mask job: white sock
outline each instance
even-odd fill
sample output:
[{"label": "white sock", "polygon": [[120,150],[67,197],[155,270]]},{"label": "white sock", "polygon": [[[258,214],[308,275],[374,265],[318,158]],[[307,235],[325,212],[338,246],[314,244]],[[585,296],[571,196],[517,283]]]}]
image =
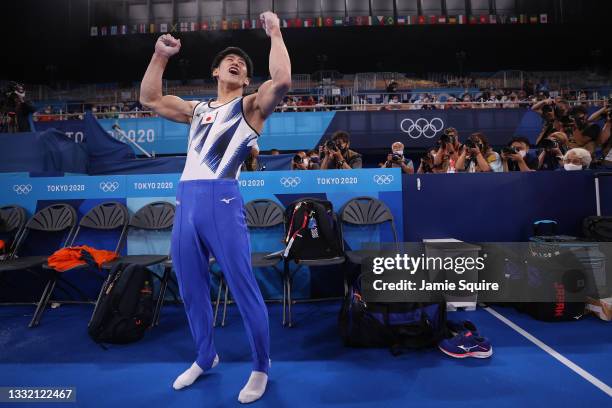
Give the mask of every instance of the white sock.
[{"label": "white sock", "polygon": [[265,392],[268,379],[268,375],[265,373],[253,370],[247,383],[240,392],[238,399],[239,402],[244,403],[250,403],[255,401],[261,398]]},{"label": "white sock", "polygon": [[[191,385],[204,371],[195,361],[191,367],[178,376],[174,382],[173,387],[176,391],[186,387]],[[219,358],[217,354],[213,361],[211,368],[214,368],[219,362]]]}]

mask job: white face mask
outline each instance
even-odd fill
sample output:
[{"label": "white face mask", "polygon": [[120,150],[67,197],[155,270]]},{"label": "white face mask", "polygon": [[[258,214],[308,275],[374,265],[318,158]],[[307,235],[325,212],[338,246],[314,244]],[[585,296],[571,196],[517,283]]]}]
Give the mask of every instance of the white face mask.
[{"label": "white face mask", "polygon": [[308,158],[304,158],[303,161],[303,163],[307,168],[309,164],[309,160]]},{"label": "white face mask", "polygon": [[394,150],[393,153],[394,154],[398,155],[403,156],[403,150]]},{"label": "white face mask", "polygon": [[582,170],[583,166],[570,163],[566,163],[568,164],[564,164],[564,169],[567,171],[571,171]]},{"label": "white face mask", "polygon": [[521,157],[524,158],[525,158],[525,157],[527,153],[527,151],[521,150],[518,152]]}]

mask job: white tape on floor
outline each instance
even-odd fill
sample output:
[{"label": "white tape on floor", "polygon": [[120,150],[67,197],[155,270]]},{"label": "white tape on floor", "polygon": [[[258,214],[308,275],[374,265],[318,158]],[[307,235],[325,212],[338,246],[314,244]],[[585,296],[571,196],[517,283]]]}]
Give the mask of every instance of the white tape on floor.
[{"label": "white tape on floor", "polygon": [[490,307],[485,307],[484,310],[485,310],[510,327],[517,332],[566,366],[612,398],[612,388],[562,355],[558,352],[535,337],[505,317]]}]

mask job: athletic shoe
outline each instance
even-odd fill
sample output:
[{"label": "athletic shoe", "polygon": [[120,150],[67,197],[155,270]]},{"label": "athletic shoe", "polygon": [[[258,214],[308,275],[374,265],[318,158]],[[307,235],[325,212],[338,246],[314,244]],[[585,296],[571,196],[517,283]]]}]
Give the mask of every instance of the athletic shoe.
[{"label": "athletic shoe", "polygon": [[439,349],[444,353],[455,358],[464,358],[468,357],[481,358],[489,358],[493,353],[493,349],[488,339],[477,335],[468,330],[450,339],[442,340],[439,344]]},{"label": "athletic shoe", "polygon": [[466,331],[469,331],[478,336],[478,330],[476,326],[472,322],[467,320],[458,322],[447,320],[447,326],[452,336],[455,336]]}]

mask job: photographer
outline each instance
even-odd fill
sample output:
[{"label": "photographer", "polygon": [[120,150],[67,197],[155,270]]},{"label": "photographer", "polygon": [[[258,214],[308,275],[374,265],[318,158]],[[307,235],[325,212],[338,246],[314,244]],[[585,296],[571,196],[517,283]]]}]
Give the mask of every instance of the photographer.
[{"label": "photographer", "polygon": [[299,151],[294,157],[291,164],[291,170],[318,170],[319,168],[318,159],[318,155],[316,156],[317,160],[312,159],[315,156],[310,154],[314,151],[307,153],[303,151]]},{"label": "photographer", "polygon": [[394,142],[391,147],[392,153],[388,154],[386,162],[381,165],[382,168],[401,168],[403,173],[410,174],[414,174],[414,166],[412,161],[404,156],[404,145],[400,142]]},{"label": "photographer", "polygon": [[36,111],[33,105],[25,99],[26,94],[24,86],[15,82],[11,82],[3,93],[2,101],[0,101],[0,113],[2,117],[0,132],[7,132],[11,133],[20,132],[30,132],[29,115]]},{"label": "photographer", "polygon": [[601,164],[608,168],[612,166],[612,138],[610,138],[610,133],[612,126],[612,98],[610,98],[602,109],[592,115],[589,119],[589,121],[595,121],[602,118],[605,119],[605,124],[598,138],[597,143],[602,146]]},{"label": "photographer", "polygon": [[569,116],[570,110],[569,102],[560,99],[556,101],[551,98],[548,98],[536,103],[532,106],[532,110],[540,115],[543,120],[543,125],[542,130],[536,141],[536,145],[539,146],[540,141],[556,131],[565,131],[570,124]]},{"label": "photographer", "polygon": [[556,132],[541,141],[540,146],[542,149],[538,156],[538,170],[556,170],[563,166],[563,157],[567,149],[568,138],[566,134],[562,132]]},{"label": "photographer", "polygon": [[418,174],[434,173],[434,155],[436,148],[432,146],[421,158],[419,167],[417,171],[417,175]]},{"label": "photographer", "polygon": [[529,140],[523,137],[514,137],[506,147],[502,148],[501,152],[501,156],[504,172],[511,172],[515,171],[526,172],[535,171],[538,166],[538,162],[537,158],[529,154],[530,145]]},{"label": "photographer", "polygon": [[433,172],[438,173],[454,173],[459,156],[460,145],[457,130],[454,128],[446,128],[444,133],[437,142],[438,148],[433,151]]},{"label": "photographer", "polygon": [[489,145],[485,136],[481,133],[473,133],[463,146],[456,164],[457,171],[463,171],[471,173],[476,172],[501,172],[503,169],[500,157]]},{"label": "photographer", "polygon": [[349,149],[350,144],[349,135],[346,131],[337,131],[332,135],[332,140],[328,141],[322,146],[320,148],[322,158],[321,169],[351,169],[362,168],[362,160],[361,155],[356,152]]}]

